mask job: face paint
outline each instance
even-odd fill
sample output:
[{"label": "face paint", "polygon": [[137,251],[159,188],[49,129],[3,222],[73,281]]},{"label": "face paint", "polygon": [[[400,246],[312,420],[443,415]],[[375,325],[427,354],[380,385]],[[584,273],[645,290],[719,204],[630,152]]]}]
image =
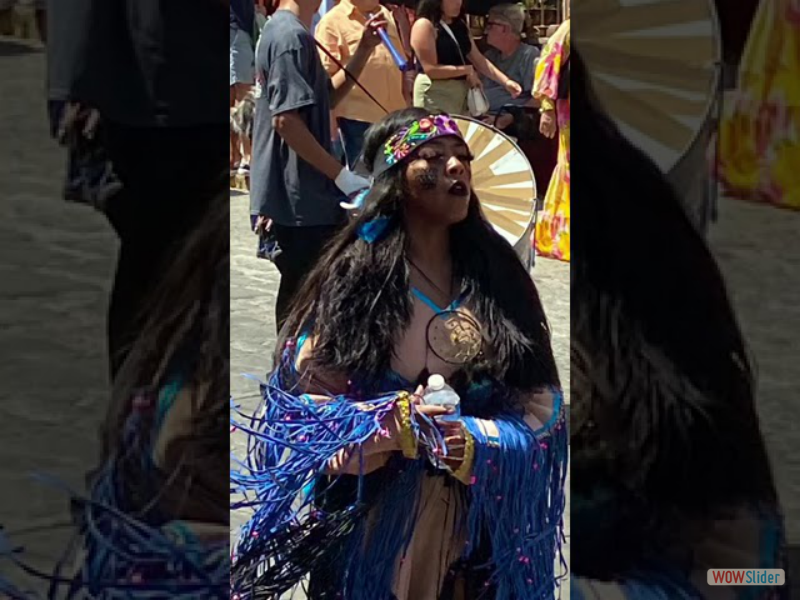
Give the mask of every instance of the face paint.
[{"label": "face paint", "polygon": [[422,189],[427,190],[435,189],[438,183],[439,177],[437,169],[431,167],[427,167],[418,174],[416,178]]}]

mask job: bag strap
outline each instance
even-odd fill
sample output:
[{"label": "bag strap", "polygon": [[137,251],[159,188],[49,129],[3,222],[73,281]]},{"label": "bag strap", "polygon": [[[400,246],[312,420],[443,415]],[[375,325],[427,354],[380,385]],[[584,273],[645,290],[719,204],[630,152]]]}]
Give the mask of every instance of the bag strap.
[{"label": "bag strap", "polygon": [[443,21],[440,20],[439,24],[444,28],[454,42],[461,58],[463,65],[467,67],[468,63],[461,49],[458,41],[450,27]]},{"label": "bag strap", "polygon": [[385,114],[389,114],[389,112],[358,80],[336,57],[315,38],[315,43],[345,74],[349,78],[372,100],[375,104],[383,110]]}]

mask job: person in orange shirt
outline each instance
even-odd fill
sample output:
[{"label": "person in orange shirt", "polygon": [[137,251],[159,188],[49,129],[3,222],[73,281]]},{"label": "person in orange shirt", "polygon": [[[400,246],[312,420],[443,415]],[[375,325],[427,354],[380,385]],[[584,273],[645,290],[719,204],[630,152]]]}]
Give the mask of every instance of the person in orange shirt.
[{"label": "person in orange shirt", "polygon": [[[388,113],[408,107],[404,87],[404,77],[388,50],[383,44],[374,49],[358,79],[361,84],[375,97],[374,101],[359,86],[354,86],[336,108],[335,114],[348,166],[352,171],[361,153],[365,133],[371,124],[375,123]],[[401,55],[405,54],[398,30],[390,11],[379,4],[379,0],[341,0],[338,4],[325,14],[317,25],[315,35],[319,43],[339,61],[346,64],[354,52],[364,30],[367,18],[379,12],[387,23],[386,30],[394,46]],[[319,51],[323,65],[332,79],[345,78],[345,74],[325,52]],[[376,99],[382,106],[378,106]]]}]

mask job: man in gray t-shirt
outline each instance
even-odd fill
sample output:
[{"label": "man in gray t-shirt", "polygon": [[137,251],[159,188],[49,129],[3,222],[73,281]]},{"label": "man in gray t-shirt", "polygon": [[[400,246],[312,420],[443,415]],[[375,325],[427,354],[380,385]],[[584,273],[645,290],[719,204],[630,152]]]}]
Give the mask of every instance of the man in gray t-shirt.
[{"label": "man in gray t-shirt", "polygon": [[[340,72],[331,80],[324,69],[310,29],[320,0],[284,0],[263,29],[256,57],[256,77],[260,94],[256,101],[251,172],[251,211],[257,233],[262,234],[271,220],[270,230],[282,251],[274,260],[281,277],[276,309],[276,319],[279,332],[288,314],[289,307],[300,282],[315,264],[324,246],[347,216],[339,204],[349,195],[367,186],[368,182],[347,170],[331,153],[330,111],[354,84]],[[376,31],[384,22],[373,18],[347,68],[357,78],[372,50],[380,41]]]},{"label": "man in gray t-shirt", "polygon": [[[521,4],[499,4],[489,10],[486,25],[487,42],[490,47],[485,53],[486,58],[508,77],[520,83],[524,91],[515,100],[504,87],[487,78],[482,77],[483,87],[490,105],[490,114],[494,115],[504,106],[510,104],[518,106],[536,106],[531,96],[536,64],[539,56],[538,48],[522,42],[521,35],[524,27],[525,11]],[[498,124],[503,128],[509,124],[501,120]]]}]

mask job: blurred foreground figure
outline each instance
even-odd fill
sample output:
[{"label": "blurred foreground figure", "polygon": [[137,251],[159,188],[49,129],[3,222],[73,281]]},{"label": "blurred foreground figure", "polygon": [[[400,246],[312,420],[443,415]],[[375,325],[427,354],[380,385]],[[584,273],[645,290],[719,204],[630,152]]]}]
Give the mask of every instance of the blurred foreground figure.
[{"label": "blurred foreground figure", "polygon": [[[77,175],[77,185],[68,185],[67,195],[102,208],[120,238],[120,251],[108,317],[109,350],[112,376],[117,372],[141,324],[137,320],[145,298],[153,291],[170,260],[172,244],[197,226],[211,199],[226,188],[216,175],[228,165],[229,116],[228,99],[222,86],[229,73],[225,39],[226,2],[131,0],[117,2],[83,0],[73,3],[51,2],[50,95],[55,133],[71,147],[71,174]],[[108,188],[108,171],[113,171],[113,187]]]},{"label": "blurred foreground figure", "polygon": [[575,222],[572,279],[571,557],[573,573],[572,598],[688,599],[786,598],[790,587],[711,587],[706,583],[709,568],[785,568],[783,521],[755,407],[755,383],[743,340],[716,263],[658,168],[622,137],[611,121],[599,110],[575,47],[572,58],[572,97],[582,118],[579,143],[584,148],[604,148],[578,164],[574,199],[580,219]]},{"label": "blurred foreground figure", "polygon": [[[59,564],[34,573],[29,570],[30,557],[0,536],[0,565],[5,573],[12,562],[50,587],[49,593],[39,595],[13,587],[0,576],[1,597],[28,600],[81,598],[147,600],[164,599],[228,599],[230,569],[228,483],[229,461],[229,216],[226,190],[201,217],[199,226],[173,246],[173,260],[160,285],[147,298],[148,314],[116,381],[102,433],[102,455],[87,480],[88,493],[64,491],[65,502],[71,496],[73,521],[77,531],[70,548],[54,549],[65,556]],[[217,179],[226,182],[229,174],[224,163]],[[63,493],[58,483],[54,493]]]}]

